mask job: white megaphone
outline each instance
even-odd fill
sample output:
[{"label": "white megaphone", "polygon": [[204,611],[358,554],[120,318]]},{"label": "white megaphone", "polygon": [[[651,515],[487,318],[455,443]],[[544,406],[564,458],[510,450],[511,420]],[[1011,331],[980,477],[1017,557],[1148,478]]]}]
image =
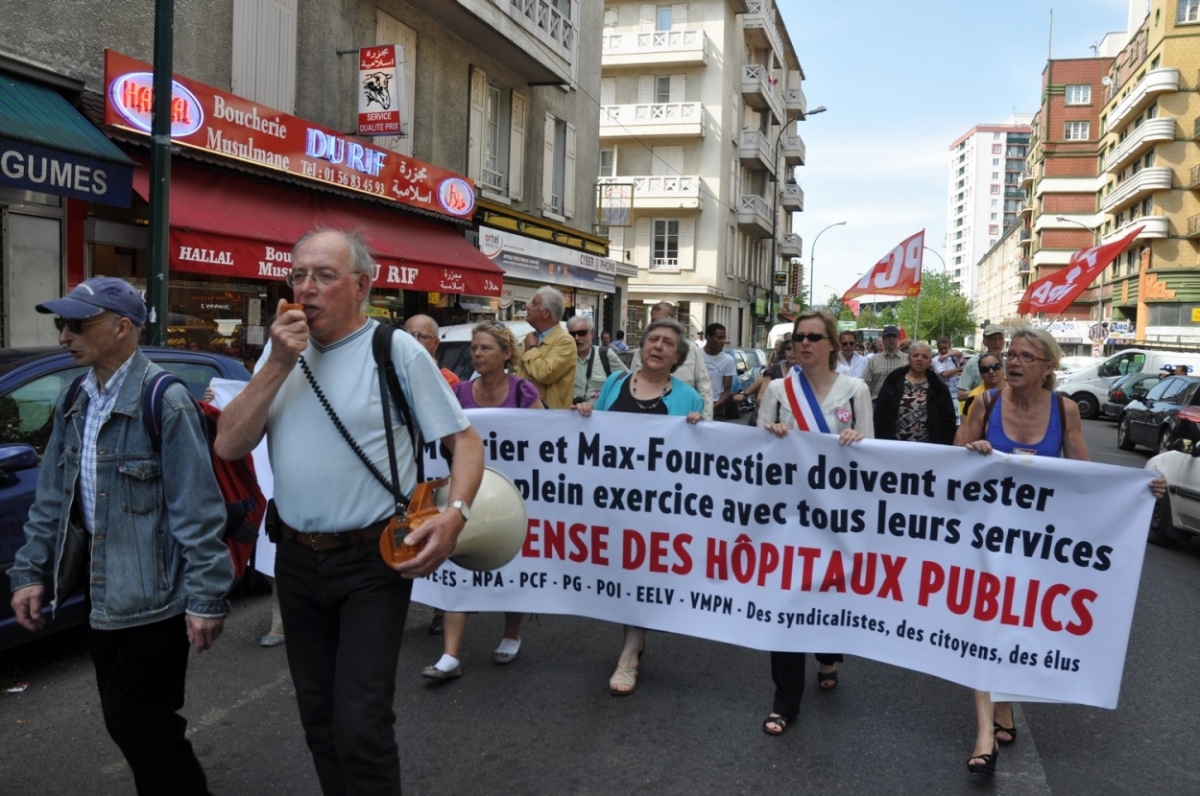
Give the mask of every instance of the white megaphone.
[{"label": "white megaphone", "polygon": [[[487,571],[503,567],[515,557],[524,543],[527,529],[527,514],[523,498],[513,482],[500,472],[486,467],[471,509],[471,517],[462,530],[450,559],[458,566],[475,571]],[[394,567],[413,557],[419,550],[402,543],[409,530],[444,511],[449,499],[451,480],[447,477],[419,484],[415,490],[405,517],[393,521],[380,537],[380,549],[385,562]]]}]

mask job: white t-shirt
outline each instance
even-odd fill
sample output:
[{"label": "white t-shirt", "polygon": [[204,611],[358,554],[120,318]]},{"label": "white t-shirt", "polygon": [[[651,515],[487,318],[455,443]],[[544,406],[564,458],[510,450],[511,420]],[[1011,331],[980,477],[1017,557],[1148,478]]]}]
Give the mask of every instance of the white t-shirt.
[{"label": "white t-shirt", "polygon": [[837,360],[836,370],[839,374],[846,375],[861,379],[866,368],[869,360],[864,356],[854,353],[850,362],[846,362],[843,356],[838,355]]},{"label": "white t-shirt", "polygon": [[736,377],[736,364],[732,356],[725,351],[711,356],[705,349],[700,349],[699,353],[701,354],[712,385],[714,402],[718,401],[724,390],[724,380],[725,376]]},{"label": "white t-shirt", "polygon": [[[939,354],[934,354],[931,363],[933,370],[940,375],[945,371],[962,367],[963,357],[954,357],[947,355],[943,361]],[[960,373],[950,377],[943,377],[950,391],[951,396],[955,397],[959,381],[962,374]]]},{"label": "white t-shirt", "polygon": [[[284,382],[269,408],[266,426],[268,447],[275,480],[274,493],[281,519],[292,528],[306,532],[330,532],[362,529],[395,513],[394,500],[350,448],[319,401],[298,363]],[[387,480],[391,479],[377,370],[372,353],[372,341],[377,322],[372,319],[361,328],[325,349],[311,340],[303,356],[322,391],[351,436]],[[414,420],[427,443],[470,427],[461,407],[430,354],[408,334],[392,334],[392,356]],[[393,405],[392,420],[402,492],[410,495],[417,478],[409,434]],[[270,343],[259,360],[256,371],[269,359]]]}]

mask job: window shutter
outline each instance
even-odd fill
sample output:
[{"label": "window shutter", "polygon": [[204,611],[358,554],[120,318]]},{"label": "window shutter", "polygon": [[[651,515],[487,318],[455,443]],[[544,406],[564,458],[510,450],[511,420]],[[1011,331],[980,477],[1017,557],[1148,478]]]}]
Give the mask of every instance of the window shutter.
[{"label": "window shutter", "polygon": [[731,159],[730,182],[729,186],[730,212],[737,212],[740,195],[738,183],[739,172],[738,165],[738,159]]},{"label": "window shutter", "polygon": [[410,157],[413,151],[415,99],[415,80],[417,60],[416,32],[387,13],[377,10],[377,21],[376,44],[396,44],[398,61],[402,69],[402,83],[400,103],[402,132],[405,136],[387,136],[374,139],[377,143],[388,149]]},{"label": "window shutter", "polygon": [[683,172],[683,160],[684,152],[682,146],[659,146],[652,148],[652,166],[651,175],[656,176],[680,176]]},{"label": "window shutter", "polygon": [[612,105],[616,104],[615,100],[616,96],[616,79],[610,77],[601,79],[600,101],[601,105]]},{"label": "window shutter", "polygon": [[609,227],[609,258],[624,262],[624,237],[625,227]]},{"label": "window shutter", "polygon": [[618,21],[618,9],[614,7],[606,7],[604,10],[603,25],[607,28],[616,28]]},{"label": "window shutter", "polygon": [[572,124],[566,123],[566,146],[564,166],[564,193],[563,204],[565,217],[570,218],[575,215],[576,193],[576,129]]},{"label": "window shutter", "polygon": [[542,177],[542,208],[548,211],[553,211],[553,204],[552,200],[554,168],[555,118],[552,114],[546,112],[544,126],[544,151]]},{"label": "window shutter", "polygon": [[686,74],[671,74],[669,82],[669,98],[671,103],[681,103],[685,101]]},{"label": "window shutter", "polygon": [[649,104],[654,102],[654,88],[655,78],[651,75],[641,75],[638,79],[638,98],[637,102],[640,104]]},{"label": "window shutter", "polygon": [[478,183],[482,178],[482,164],[484,145],[484,129],[486,114],[487,77],[485,72],[477,67],[472,67],[470,89],[469,137],[468,146],[467,177]]},{"label": "window shutter", "polygon": [[526,96],[514,90],[511,97],[511,117],[509,172],[509,198],[518,201],[523,200],[524,174],[524,158],[527,120],[526,120],[528,101]]},{"label": "window shutter", "polygon": [[672,15],[672,29],[685,29],[687,22],[687,3],[673,4]]},{"label": "window shutter", "polygon": [[694,270],[694,241],[695,219],[689,218],[679,220],[679,269],[684,270]]},{"label": "window shutter", "polygon": [[640,7],[640,30],[643,32],[653,32],[656,27],[657,7],[654,5],[645,4]]},{"label": "window shutter", "polygon": [[637,266],[641,268],[646,268],[649,266],[651,254],[651,229],[652,221],[648,218],[640,218],[637,222],[636,231],[636,247],[635,258]]},{"label": "window shutter", "polygon": [[235,0],[233,15],[233,34],[231,87],[236,94],[290,114],[295,108],[297,0]]}]

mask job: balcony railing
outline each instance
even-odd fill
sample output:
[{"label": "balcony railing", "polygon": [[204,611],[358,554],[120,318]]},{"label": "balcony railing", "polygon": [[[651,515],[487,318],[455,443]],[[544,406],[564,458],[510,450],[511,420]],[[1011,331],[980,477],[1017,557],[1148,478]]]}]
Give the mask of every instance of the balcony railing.
[{"label": "balcony railing", "polygon": [[602,177],[598,179],[598,183],[632,184],[634,189],[632,206],[636,209],[699,209],[701,204],[701,180],[699,176],[685,175],[664,176],[654,175],[652,176],[630,176]]},{"label": "balcony railing", "polygon": [[777,13],[773,3],[766,0],[746,0],[747,13],[741,15],[743,31],[748,42],[752,43],[757,49],[770,49],[778,53],[782,53],[782,44],[777,29],[776,19]]},{"label": "balcony railing", "polygon": [[1027,168],[1020,172],[1019,183],[1023,188],[1026,184],[1031,183],[1035,180],[1033,171]]},{"label": "balcony railing", "polygon": [[1028,273],[1030,270],[1030,260],[1026,257],[1022,257],[1018,262],[1018,273]]},{"label": "balcony railing", "polygon": [[761,238],[768,238],[772,233],[772,223],[770,207],[765,198],[754,194],[743,194],[738,200],[738,222],[742,230],[753,236]]},{"label": "balcony railing", "polygon": [[1100,242],[1103,245],[1115,242],[1131,232],[1136,227],[1144,227],[1135,240],[1152,239],[1159,239],[1168,237],[1170,223],[1168,217],[1156,215],[1149,215],[1130,220],[1117,229],[1102,238]]},{"label": "balcony railing", "polygon": [[767,135],[757,130],[744,130],[740,132],[738,154],[742,164],[748,168],[756,169],[766,169],[773,174],[775,172],[774,153],[768,141]]},{"label": "balcony railing", "polygon": [[784,185],[781,195],[781,200],[784,207],[788,209],[802,211],[804,206],[804,193],[800,185],[793,183],[789,183]]},{"label": "balcony railing", "polygon": [[1105,158],[1104,171],[1111,174],[1119,173],[1124,167],[1150,149],[1157,143],[1171,141],[1175,139],[1175,120],[1171,118],[1156,118],[1145,122],[1135,129],[1129,130],[1127,136]]},{"label": "balcony railing", "polygon": [[1147,106],[1153,98],[1163,93],[1179,91],[1180,71],[1171,67],[1151,71],[1134,87],[1126,97],[1118,102],[1109,113],[1107,127],[1110,132],[1119,130],[1125,122],[1132,118]]},{"label": "balcony railing", "polygon": [[555,7],[553,0],[491,0],[494,4],[504,10],[524,27],[534,33],[536,37],[547,43],[570,62],[574,60],[577,32],[574,22]]},{"label": "balcony railing", "polygon": [[1200,235],[1200,214],[1189,217],[1187,225],[1187,232],[1186,237],[1190,238]]},{"label": "balcony railing", "polygon": [[1025,191],[1019,188],[1007,186],[1004,192],[1004,197],[1007,199],[1025,199],[1026,195]]},{"label": "balcony railing", "polygon": [[807,100],[802,88],[786,88],[783,93],[786,112],[797,113],[801,116],[807,114]]},{"label": "balcony railing", "polygon": [[1200,139],[1200,117],[1195,117],[1193,125],[1193,140]]},{"label": "balcony railing", "polygon": [[669,30],[661,31],[615,33],[602,36],[602,65],[613,66],[644,64],[693,63],[701,64],[707,61],[708,45],[707,36],[703,30]]},{"label": "balcony railing", "polygon": [[1200,187],[1200,165],[1192,167],[1190,174],[1190,178],[1188,186],[1189,190]]},{"label": "balcony railing", "polygon": [[650,103],[626,105],[605,105],[601,107],[600,128],[600,137],[613,137],[635,135],[640,137],[651,136],[704,136],[705,112],[700,102],[687,103]]},{"label": "balcony railing", "polygon": [[1024,242],[1032,240],[1032,230],[1028,227],[1022,227],[1018,234],[1020,242]]},{"label": "balcony railing", "polygon": [[792,232],[783,234],[780,244],[779,254],[784,257],[802,257],[802,240],[800,234]]},{"label": "balcony railing", "polygon": [[767,67],[759,64],[744,64],[742,78],[742,94],[745,101],[757,110],[770,110],[778,121],[783,119],[783,99],[775,78]]},{"label": "balcony railing", "polygon": [[1132,177],[1126,180],[1108,194],[1102,198],[1101,206],[1102,212],[1111,213],[1154,192],[1171,188],[1173,173],[1172,169],[1166,166],[1145,168]]},{"label": "balcony railing", "polygon": [[781,143],[786,165],[791,166],[800,165],[804,165],[806,161],[806,147],[802,138],[797,134],[785,134]]}]

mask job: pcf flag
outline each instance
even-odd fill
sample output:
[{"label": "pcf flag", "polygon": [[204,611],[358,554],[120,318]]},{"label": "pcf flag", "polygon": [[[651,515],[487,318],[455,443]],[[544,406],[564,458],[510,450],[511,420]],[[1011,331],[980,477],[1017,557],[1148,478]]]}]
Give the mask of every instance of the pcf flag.
[{"label": "pcf flag", "polygon": [[843,303],[856,296],[880,294],[904,296],[917,296],[920,292],[924,244],[924,229],[899,244],[882,259],[842,296]]},{"label": "pcf flag", "polygon": [[1139,235],[1143,228],[1139,226],[1122,239],[1112,243],[1079,250],[1071,258],[1067,266],[1048,276],[1031,283],[1028,287],[1019,305],[1018,312],[1022,314],[1042,312],[1056,315],[1066,309],[1095,278],[1106,267]]}]

